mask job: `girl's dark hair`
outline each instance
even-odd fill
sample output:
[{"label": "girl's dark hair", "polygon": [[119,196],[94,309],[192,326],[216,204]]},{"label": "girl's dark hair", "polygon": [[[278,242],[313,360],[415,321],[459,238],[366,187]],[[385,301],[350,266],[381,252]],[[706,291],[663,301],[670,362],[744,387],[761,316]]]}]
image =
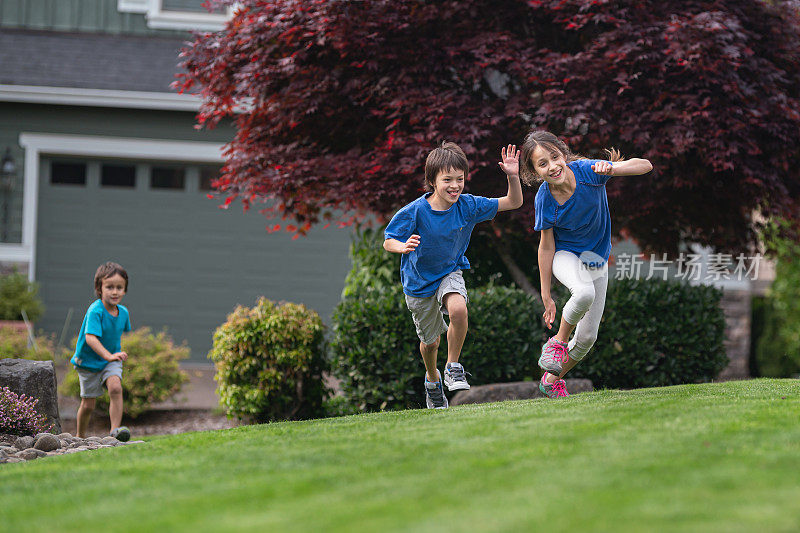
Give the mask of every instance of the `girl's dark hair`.
[{"label": "girl's dark hair", "polygon": [[118,274],[125,280],[125,293],[128,289],[128,275],[125,269],[119,264],[112,262],[106,262],[97,268],[94,278],[94,283],[95,291],[99,299],[102,295],[102,284],[103,280]]},{"label": "girl's dark hair", "polygon": [[[550,132],[542,130],[536,130],[530,132],[525,138],[521,147],[520,154],[520,178],[527,185],[531,185],[536,182],[541,181],[532,165],[531,157],[537,146],[542,146],[543,149],[552,151],[553,150],[560,152],[568,163],[577,160],[587,158],[581,155],[573,153],[566,144],[566,143]],[[621,161],[622,157],[619,151],[614,148],[604,150],[608,156],[610,161]]]},{"label": "girl's dark hair", "polygon": [[426,191],[432,191],[434,188],[436,177],[440,172],[453,169],[463,171],[466,180],[469,172],[469,166],[467,158],[462,149],[455,143],[444,141],[441,146],[431,151],[426,158],[425,167],[425,181],[424,185]]}]

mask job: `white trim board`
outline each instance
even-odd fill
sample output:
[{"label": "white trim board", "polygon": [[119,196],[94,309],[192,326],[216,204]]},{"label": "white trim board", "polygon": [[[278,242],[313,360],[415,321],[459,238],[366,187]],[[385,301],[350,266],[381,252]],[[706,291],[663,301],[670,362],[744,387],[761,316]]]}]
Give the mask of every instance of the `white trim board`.
[{"label": "white trim board", "polygon": [[35,281],[36,263],[36,229],[38,214],[39,170],[41,155],[52,155],[120,158],[200,163],[220,163],[224,161],[222,154],[224,144],[198,141],[180,141],[160,139],[109,137],[82,135],[68,135],[25,132],[20,134],[19,143],[25,151],[24,168],[22,243],[18,245],[14,244],[0,244],[0,261],[28,262],[28,279]]},{"label": "white trim board", "polygon": [[162,92],[132,91],[83,88],[55,87],[0,84],[0,101],[12,102],[102,107],[125,108],[198,112],[202,101],[197,95]]},{"label": "white trim board", "polygon": [[194,30],[207,31],[219,31],[224,29],[226,23],[232,16],[236,4],[228,7],[226,14],[220,14],[204,12],[166,10],[163,6],[163,0],[118,0],[117,8],[118,12],[126,12],[144,14],[149,28],[160,29]]}]

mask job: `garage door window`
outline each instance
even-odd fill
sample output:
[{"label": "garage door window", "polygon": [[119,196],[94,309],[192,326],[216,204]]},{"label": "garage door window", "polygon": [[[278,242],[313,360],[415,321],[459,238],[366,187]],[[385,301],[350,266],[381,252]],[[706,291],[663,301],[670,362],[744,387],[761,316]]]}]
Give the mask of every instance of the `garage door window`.
[{"label": "garage door window", "polygon": [[185,169],[182,167],[158,167],[154,166],[151,170],[151,189],[162,189],[183,190],[185,187]]},{"label": "garage door window", "polygon": [[220,178],[222,166],[216,165],[211,166],[200,166],[200,182],[199,189],[202,191],[210,191],[212,188],[211,181]]},{"label": "garage door window", "polygon": [[51,164],[51,172],[50,183],[56,185],[72,185],[85,186],[86,182],[86,163],[62,162],[53,161]]},{"label": "garage door window", "polygon": [[125,165],[103,164],[101,172],[101,185],[104,187],[116,187],[131,188],[135,187],[136,179],[136,167],[133,165]]}]

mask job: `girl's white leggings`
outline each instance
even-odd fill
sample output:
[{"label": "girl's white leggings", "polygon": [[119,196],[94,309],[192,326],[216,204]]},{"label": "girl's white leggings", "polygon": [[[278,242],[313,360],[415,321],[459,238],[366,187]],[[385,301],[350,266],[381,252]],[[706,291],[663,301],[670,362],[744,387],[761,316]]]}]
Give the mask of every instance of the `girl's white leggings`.
[{"label": "girl's white leggings", "polygon": [[594,270],[587,268],[577,255],[571,252],[560,250],[555,253],[552,268],[553,275],[570,290],[571,296],[564,307],[562,315],[567,322],[576,326],[573,336],[568,345],[568,354],[570,359],[580,361],[588,352],[596,340],[605,304],[608,281],[608,269],[607,262],[602,268]]}]

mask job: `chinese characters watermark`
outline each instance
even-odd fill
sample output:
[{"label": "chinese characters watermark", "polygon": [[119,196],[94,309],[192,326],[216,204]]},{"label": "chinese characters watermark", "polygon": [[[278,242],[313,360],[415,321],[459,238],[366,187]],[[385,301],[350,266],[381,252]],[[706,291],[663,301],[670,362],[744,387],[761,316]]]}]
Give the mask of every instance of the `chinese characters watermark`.
[{"label": "chinese characters watermark", "polygon": [[615,279],[677,279],[691,282],[740,281],[747,279],[754,280],[758,279],[759,269],[763,257],[760,253],[748,256],[742,253],[735,256],[731,254],[713,253],[706,255],[695,253],[682,253],[673,261],[667,260],[666,253],[659,257],[651,255],[649,261],[641,254],[628,254],[622,253],[615,256]]}]

